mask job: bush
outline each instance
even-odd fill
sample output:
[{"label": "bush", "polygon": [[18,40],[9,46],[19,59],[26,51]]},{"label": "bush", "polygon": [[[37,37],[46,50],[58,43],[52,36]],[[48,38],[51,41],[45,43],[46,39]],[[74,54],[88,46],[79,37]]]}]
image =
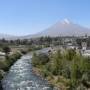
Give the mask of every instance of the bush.
[{"label": "bush", "polygon": [[71,49],[70,49],[65,52],[67,52],[66,55],[66,59],[69,60],[73,60],[73,59],[76,54],[75,50]]},{"label": "bush", "polygon": [[3,77],[1,71],[0,73],[0,81]]},{"label": "bush", "polygon": [[35,66],[40,65],[44,65],[49,62],[49,58],[47,54],[43,53],[38,54],[34,53],[32,59],[32,64]]},{"label": "bush", "polygon": [[[45,77],[50,77],[50,75],[53,76],[57,77],[60,76],[64,78],[65,79],[70,81],[69,85],[68,85],[70,89],[68,90],[77,90],[78,87],[78,89],[80,88],[82,90],[84,88],[90,88],[90,58],[86,58],[82,56],[81,55],[76,53],[75,50],[69,49],[71,50],[66,51],[62,53],[61,52],[59,49],[57,52],[49,54],[51,55],[49,56],[46,54],[41,53],[39,54],[34,54],[32,60],[32,62],[34,66],[38,66],[38,68],[42,70],[42,75]],[[65,82],[63,82],[63,84],[64,86],[65,84]],[[59,80],[61,81],[63,80]],[[59,82],[61,83],[62,83],[62,82]]]},{"label": "bush", "polygon": [[21,50],[19,51],[23,54],[25,54],[29,51],[25,50]]},{"label": "bush", "polygon": [[3,90],[2,85],[0,80],[0,90]]},{"label": "bush", "polygon": [[15,54],[8,56],[8,58],[6,60],[0,61],[0,69],[5,70],[3,71],[8,71],[8,70],[13,63],[22,56],[21,55],[20,53],[15,53]]},{"label": "bush", "polygon": [[4,51],[7,55],[11,50],[10,47],[6,46],[4,47],[3,48],[3,53]]},{"label": "bush", "polygon": [[42,49],[42,46],[31,46],[28,51],[31,51],[38,50]]},{"label": "bush", "polygon": [[5,72],[8,68],[8,64],[6,60],[2,61],[0,61],[0,69],[4,70]]}]

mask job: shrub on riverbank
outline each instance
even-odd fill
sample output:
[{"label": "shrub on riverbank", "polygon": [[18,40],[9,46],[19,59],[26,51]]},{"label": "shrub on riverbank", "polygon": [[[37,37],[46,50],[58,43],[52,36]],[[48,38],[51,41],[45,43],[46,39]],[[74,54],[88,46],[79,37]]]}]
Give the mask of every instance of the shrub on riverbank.
[{"label": "shrub on riverbank", "polygon": [[[60,52],[62,51],[57,51],[57,52],[47,56],[49,58],[48,62],[43,64],[44,63],[40,63],[44,60],[45,62],[45,58],[40,56],[39,54],[35,55],[33,55],[32,63],[35,64],[34,66],[39,69],[39,70],[42,75],[43,76],[49,80],[50,82],[58,87],[62,88],[62,90],[83,90],[81,89],[77,89],[80,88],[90,88],[90,58],[86,58],[82,56],[81,55],[76,53],[74,50],[70,49],[71,50],[68,50],[63,53]],[[87,90],[85,89],[83,89],[85,90]]]},{"label": "shrub on riverbank", "polygon": [[39,46],[35,45],[37,46],[33,45],[35,46],[30,46],[28,50],[29,51],[33,51],[42,49],[42,46],[38,45]]},{"label": "shrub on riverbank", "polygon": [[38,54],[34,53],[33,56],[32,60],[32,64],[35,66],[40,65],[44,65],[49,62],[49,58],[48,55],[47,55],[44,53],[40,53]]},{"label": "shrub on riverbank", "polygon": [[[21,57],[21,54],[19,53],[14,53],[16,54],[9,55],[8,58],[4,59],[6,60],[1,60],[0,63],[0,70],[3,70],[4,72],[8,71],[10,67],[15,61]],[[1,73],[0,75],[1,77]]]},{"label": "shrub on riverbank", "polygon": [[19,51],[23,54],[27,54],[28,52],[28,50],[24,50],[22,49]]},{"label": "shrub on riverbank", "polygon": [[0,81],[3,77],[1,71],[0,73]]},{"label": "shrub on riverbank", "polygon": [[21,57],[21,54],[17,52],[18,53],[15,53],[11,55],[7,56],[8,57],[4,60],[1,60],[0,63],[0,90],[4,90],[2,89],[1,80],[4,76],[5,72],[7,72],[14,62]]},{"label": "shrub on riverbank", "polygon": [[1,80],[0,83],[0,90],[3,90],[1,83]]}]

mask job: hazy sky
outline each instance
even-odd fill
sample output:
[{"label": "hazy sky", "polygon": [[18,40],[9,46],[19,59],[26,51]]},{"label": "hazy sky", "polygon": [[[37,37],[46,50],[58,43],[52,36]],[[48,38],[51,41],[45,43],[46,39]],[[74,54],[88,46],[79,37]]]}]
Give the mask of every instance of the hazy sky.
[{"label": "hazy sky", "polygon": [[72,21],[76,23],[78,23],[84,26],[90,27],[90,0],[0,0],[0,33],[5,33],[15,35],[23,35],[36,33],[43,30],[47,28],[58,21],[63,20],[65,18],[67,18]]}]

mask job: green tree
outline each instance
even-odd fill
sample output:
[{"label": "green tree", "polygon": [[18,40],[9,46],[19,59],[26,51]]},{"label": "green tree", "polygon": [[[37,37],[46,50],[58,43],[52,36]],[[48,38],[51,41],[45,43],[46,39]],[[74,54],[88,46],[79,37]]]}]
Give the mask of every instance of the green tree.
[{"label": "green tree", "polygon": [[3,53],[4,51],[7,55],[11,50],[10,47],[6,46],[4,47],[3,48]]}]

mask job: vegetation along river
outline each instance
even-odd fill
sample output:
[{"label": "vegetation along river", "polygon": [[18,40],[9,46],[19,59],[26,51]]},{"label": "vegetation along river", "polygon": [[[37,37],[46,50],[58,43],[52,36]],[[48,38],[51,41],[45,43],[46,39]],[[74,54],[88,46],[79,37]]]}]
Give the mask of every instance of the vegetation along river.
[{"label": "vegetation along river", "polygon": [[10,69],[8,73],[4,78],[2,81],[2,85],[4,90],[56,90],[50,85],[49,85],[47,81],[42,78],[38,76],[33,72],[32,67],[31,61],[32,55],[30,54],[28,54],[23,56],[22,55],[21,59],[18,60]]}]

